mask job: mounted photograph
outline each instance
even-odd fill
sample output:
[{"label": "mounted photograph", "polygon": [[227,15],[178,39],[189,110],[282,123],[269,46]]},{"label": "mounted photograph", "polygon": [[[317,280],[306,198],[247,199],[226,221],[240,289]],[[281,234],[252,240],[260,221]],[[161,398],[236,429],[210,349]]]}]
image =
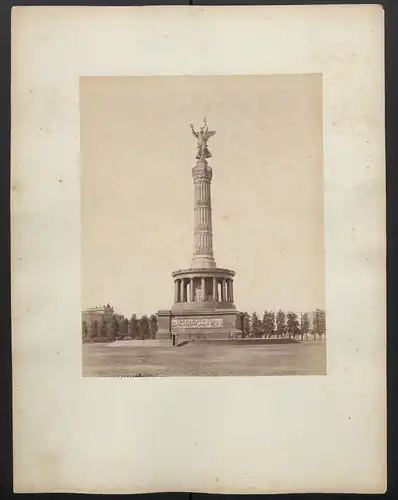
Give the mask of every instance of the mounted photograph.
[{"label": "mounted photograph", "polygon": [[230,76],[81,77],[80,84],[82,238],[82,331],[83,375],[88,377],[326,375],[326,315],[325,311],[322,134],[322,77],[318,74],[300,75]]},{"label": "mounted photograph", "polygon": [[379,5],[62,7],[20,6],[12,8],[11,205],[13,448],[14,492],[23,493],[127,494],[185,492],[212,494],[382,493],[386,490],[386,296],[384,46],[384,12]]}]

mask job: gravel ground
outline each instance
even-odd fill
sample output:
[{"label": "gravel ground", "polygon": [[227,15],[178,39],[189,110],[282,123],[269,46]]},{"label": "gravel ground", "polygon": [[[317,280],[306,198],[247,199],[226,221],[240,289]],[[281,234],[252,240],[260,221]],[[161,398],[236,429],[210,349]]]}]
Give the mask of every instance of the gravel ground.
[{"label": "gravel ground", "polygon": [[326,375],[326,341],[317,340],[284,345],[236,346],[218,346],[194,344],[188,344],[181,347],[172,347],[169,342],[159,341],[130,341],[116,342],[109,344],[83,344],[83,376],[111,377],[210,376],[255,376],[278,375]]}]

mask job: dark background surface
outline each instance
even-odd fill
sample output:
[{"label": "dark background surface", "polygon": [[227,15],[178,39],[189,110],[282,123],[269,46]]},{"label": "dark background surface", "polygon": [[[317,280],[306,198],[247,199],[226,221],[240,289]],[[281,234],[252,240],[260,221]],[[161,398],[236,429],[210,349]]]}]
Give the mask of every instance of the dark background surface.
[{"label": "dark background surface", "polygon": [[[398,185],[397,181],[398,175],[398,76],[397,72],[398,60],[398,0],[375,2],[364,1],[354,2],[319,1],[295,2],[281,1],[277,2],[209,1],[204,0],[199,2],[193,0],[186,2],[179,0],[170,1],[144,2],[121,1],[115,2],[101,0],[73,2],[41,1],[35,2],[0,0],[0,58],[1,62],[0,83],[0,101],[2,133],[1,138],[1,172],[0,193],[2,233],[1,246],[2,253],[0,282],[2,291],[0,316],[3,326],[1,330],[2,336],[0,370],[1,395],[0,478],[0,490],[3,498],[13,496],[12,489],[12,410],[11,335],[10,266],[10,222],[9,201],[10,179],[9,175],[10,153],[10,19],[12,6],[21,5],[96,5],[100,6],[169,5],[315,5],[326,4],[364,4],[377,3],[383,6],[385,11],[386,90],[387,198],[387,277],[388,376],[388,496],[395,497],[398,493],[396,476],[398,469],[396,453],[398,415],[396,406],[397,396],[397,335],[394,335],[394,327],[398,322],[397,312],[398,270],[395,257],[398,252]],[[135,498],[183,499],[202,500],[215,497],[242,498],[238,495],[215,495],[195,494],[188,493],[135,495]],[[61,495],[79,497],[84,495]],[[354,495],[344,495],[344,497],[354,497]],[[266,495],[254,495],[254,497],[261,497]],[[293,495],[297,496],[315,496],[313,495]],[[278,498],[287,497],[279,494]],[[173,450],[169,450],[172,457]]]}]

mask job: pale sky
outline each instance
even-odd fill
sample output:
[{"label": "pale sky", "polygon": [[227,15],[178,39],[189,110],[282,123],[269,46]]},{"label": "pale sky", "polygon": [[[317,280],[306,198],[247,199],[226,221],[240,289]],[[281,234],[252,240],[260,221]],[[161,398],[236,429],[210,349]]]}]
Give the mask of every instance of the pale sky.
[{"label": "pale sky", "polygon": [[248,312],[281,309],[302,312],[324,307],[323,175],[322,158],[322,83],[320,75],[282,75],[270,76],[86,77],[81,79],[82,251],[82,308],[91,307],[110,302],[119,313],[129,316],[155,313],[160,309],[170,309],[174,299],[172,271],[190,267],[193,248],[193,218],[194,196],[191,170],[195,163],[196,143],[189,126],[192,121],[197,129],[206,114],[209,130],[217,130],[208,145],[213,155],[209,162],[213,169],[212,202],[214,255],[218,266],[235,270],[234,296],[237,309]]}]

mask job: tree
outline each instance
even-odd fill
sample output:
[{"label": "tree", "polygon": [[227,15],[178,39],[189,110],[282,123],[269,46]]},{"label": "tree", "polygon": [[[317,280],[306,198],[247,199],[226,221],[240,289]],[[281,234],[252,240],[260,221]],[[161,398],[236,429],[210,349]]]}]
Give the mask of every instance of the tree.
[{"label": "tree", "polygon": [[326,312],[323,310],[321,310],[320,313],[321,318],[320,321],[320,335],[326,335]]},{"label": "tree", "polygon": [[113,314],[108,324],[108,336],[112,339],[116,339],[118,336],[120,330],[120,326],[118,318],[114,315]]},{"label": "tree", "polygon": [[275,314],[274,312],[270,312],[269,315],[269,319],[271,334],[271,336],[274,336],[275,334],[275,323],[276,319]]},{"label": "tree", "polygon": [[317,335],[321,338],[322,335],[326,333],[326,318],[325,311],[323,310],[317,309],[314,313],[314,323],[313,325],[314,341]]},{"label": "tree", "polygon": [[285,314],[283,311],[279,310],[276,316],[276,334],[278,338],[283,338],[286,332],[286,319]]},{"label": "tree", "polygon": [[303,336],[305,336],[308,341],[308,334],[310,330],[310,325],[308,313],[303,313],[301,316],[301,326],[300,330],[301,336],[301,340],[303,340]]},{"label": "tree", "polygon": [[261,337],[262,333],[262,323],[260,319],[258,317],[255,311],[252,315],[251,324],[251,331],[254,337],[259,338],[257,337]]},{"label": "tree", "polygon": [[149,320],[147,315],[144,315],[139,319],[138,324],[139,339],[143,340],[148,338],[149,336]]},{"label": "tree", "polygon": [[98,320],[94,320],[91,324],[90,329],[90,337],[93,338],[97,337],[99,332],[98,333],[99,327]]},{"label": "tree", "polygon": [[274,333],[275,314],[271,312],[267,311],[265,311],[263,315],[262,325],[262,329],[264,333],[265,338],[270,338]]},{"label": "tree", "polygon": [[158,320],[156,315],[152,314],[149,319],[149,330],[150,338],[155,340],[157,332],[158,328]]},{"label": "tree", "polygon": [[137,339],[138,337],[138,322],[137,318],[135,314],[133,314],[129,322],[129,336],[133,339]]},{"label": "tree", "polygon": [[83,340],[87,338],[88,334],[88,326],[86,321],[83,321],[82,324],[82,338]]},{"label": "tree", "polygon": [[287,316],[287,329],[289,338],[295,338],[295,337],[299,332],[300,331],[299,327],[299,323],[297,314],[292,312],[289,312]]},{"label": "tree", "polygon": [[246,312],[242,314],[242,328],[243,332],[242,333],[242,337],[244,338],[249,335],[250,335],[251,330],[250,325],[250,317],[248,313]]},{"label": "tree", "polygon": [[119,336],[121,339],[125,338],[128,334],[129,324],[129,320],[126,318],[122,318],[122,319],[120,322]]},{"label": "tree", "polygon": [[99,331],[100,337],[105,338],[107,335],[108,331],[108,327],[107,322],[105,319],[106,318],[102,318],[101,322],[99,326]]}]

